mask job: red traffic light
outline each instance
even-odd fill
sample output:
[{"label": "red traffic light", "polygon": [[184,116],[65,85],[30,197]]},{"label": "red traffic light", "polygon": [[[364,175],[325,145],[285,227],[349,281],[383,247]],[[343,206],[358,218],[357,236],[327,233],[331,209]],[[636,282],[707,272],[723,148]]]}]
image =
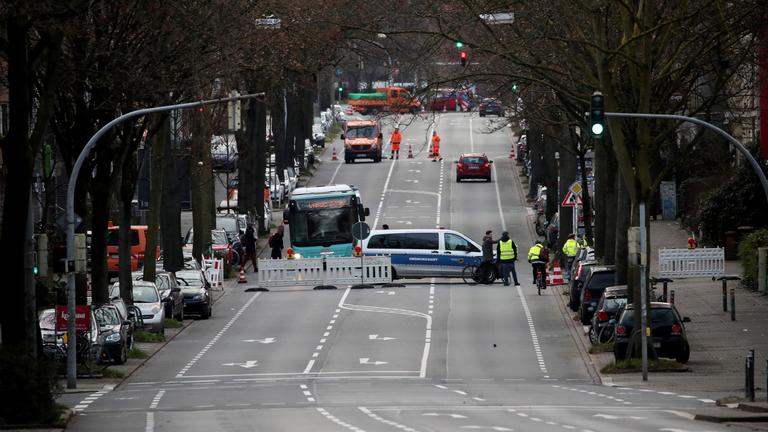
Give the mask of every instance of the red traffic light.
[{"label": "red traffic light", "polygon": [[204,112],[204,107],[200,106],[199,106],[195,108],[195,110],[197,113],[201,113]]},{"label": "red traffic light", "polygon": [[460,59],[462,66],[465,66],[467,62],[468,56],[467,52],[465,51],[461,51],[460,54]]}]

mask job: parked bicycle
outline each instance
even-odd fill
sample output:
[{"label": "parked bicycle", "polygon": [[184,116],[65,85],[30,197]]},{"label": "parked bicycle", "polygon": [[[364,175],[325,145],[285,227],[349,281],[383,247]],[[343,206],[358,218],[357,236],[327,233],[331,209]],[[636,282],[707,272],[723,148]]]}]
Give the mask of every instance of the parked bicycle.
[{"label": "parked bicycle", "polygon": [[483,262],[478,265],[472,264],[466,265],[462,271],[462,278],[466,284],[492,284],[498,277],[499,273],[495,259],[493,262]]}]

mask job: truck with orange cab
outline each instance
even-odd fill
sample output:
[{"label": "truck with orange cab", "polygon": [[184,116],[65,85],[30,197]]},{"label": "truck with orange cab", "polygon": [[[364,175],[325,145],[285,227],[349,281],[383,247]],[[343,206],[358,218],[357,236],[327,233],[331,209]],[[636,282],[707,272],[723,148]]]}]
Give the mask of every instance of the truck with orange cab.
[{"label": "truck with orange cab", "polygon": [[420,102],[413,98],[407,90],[396,87],[377,88],[375,93],[350,93],[348,97],[348,105],[355,111],[364,115],[373,114],[377,114],[381,112],[408,113],[409,112],[415,114],[421,111],[421,106]]},{"label": "truck with orange cab", "polygon": [[346,124],[344,133],[340,137],[344,142],[344,158],[346,163],[353,163],[356,159],[363,158],[367,158],[371,159],[375,162],[380,162],[382,158],[382,140],[383,136],[379,122],[374,120],[358,120],[354,121],[350,120]]}]

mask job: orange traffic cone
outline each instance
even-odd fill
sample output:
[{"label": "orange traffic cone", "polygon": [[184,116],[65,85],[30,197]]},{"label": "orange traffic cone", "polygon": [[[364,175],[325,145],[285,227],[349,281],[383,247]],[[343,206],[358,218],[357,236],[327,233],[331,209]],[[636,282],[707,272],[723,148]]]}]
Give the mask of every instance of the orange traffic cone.
[{"label": "orange traffic cone", "polygon": [[240,270],[238,283],[247,283],[246,275],[245,273],[244,266],[240,266]]},{"label": "orange traffic cone", "polygon": [[407,158],[409,159],[413,159],[414,158],[411,145],[409,143],[408,148],[408,154]]},{"label": "orange traffic cone", "polygon": [[554,270],[553,272],[551,284],[554,285],[560,285],[565,284],[565,283],[559,263],[559,262],[556,261],[554,265]]},{"label": "orange traffic cone", "polygon": [[332,153],[332,161],[336,161],[338,160],[337,155],[337,153],[334,145]]},{"label": "orange traffic cone", "polygon": [[516,158],[515,157],[515,154],[514,145],[513,143],[510,150],[509,158],[512,159]]}]

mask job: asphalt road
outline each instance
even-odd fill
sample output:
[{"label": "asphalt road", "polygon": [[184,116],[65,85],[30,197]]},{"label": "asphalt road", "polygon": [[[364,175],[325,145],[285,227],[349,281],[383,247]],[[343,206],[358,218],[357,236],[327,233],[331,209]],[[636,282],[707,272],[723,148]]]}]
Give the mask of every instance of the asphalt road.
[{"label": "asphalt road", "polygon": [[[475,430],[506,431],[705,431],[726,430],[718,425],[691,421],[690,411],[713,404],[701,395],[662,394],[643,390],[595,385],[557,307],[554,288],[538,296],[533,288],[529,265],[523,261],[517,266],[522,287],[468,286],[457,280],[411,280],[402,288],[320,291],[292,287],[259,293],[230,290],[217,304],[211,320],[195,322],[115,390],[88,395],[66,395],[61,401],[74,406],[85,398],[92,401],[70,422],[71,431],[299,431],[452,431]],[[374,227],[410,228],[442,226],[460,231],[479,241],[486,228],[498,234],[507,229],[524,255],[532,241],[525,204],[508,155],[512,132],[505,128],[489,133],[494,121],[464,113],[451,113],[415,119],[404,115],[404,143],[399,161],[349,163],[325,161],[310,184],[350,183],[359,186]],[[454,160],[461,152],[482,151],[494,159],[493,182],[455,182]],[[443,162],[428,161],[425,145],[433,127],[442,137]],[[390,132],[393,119],[387,119],[385,136]],[[416,159],[406,159],[411,144]]]}]

